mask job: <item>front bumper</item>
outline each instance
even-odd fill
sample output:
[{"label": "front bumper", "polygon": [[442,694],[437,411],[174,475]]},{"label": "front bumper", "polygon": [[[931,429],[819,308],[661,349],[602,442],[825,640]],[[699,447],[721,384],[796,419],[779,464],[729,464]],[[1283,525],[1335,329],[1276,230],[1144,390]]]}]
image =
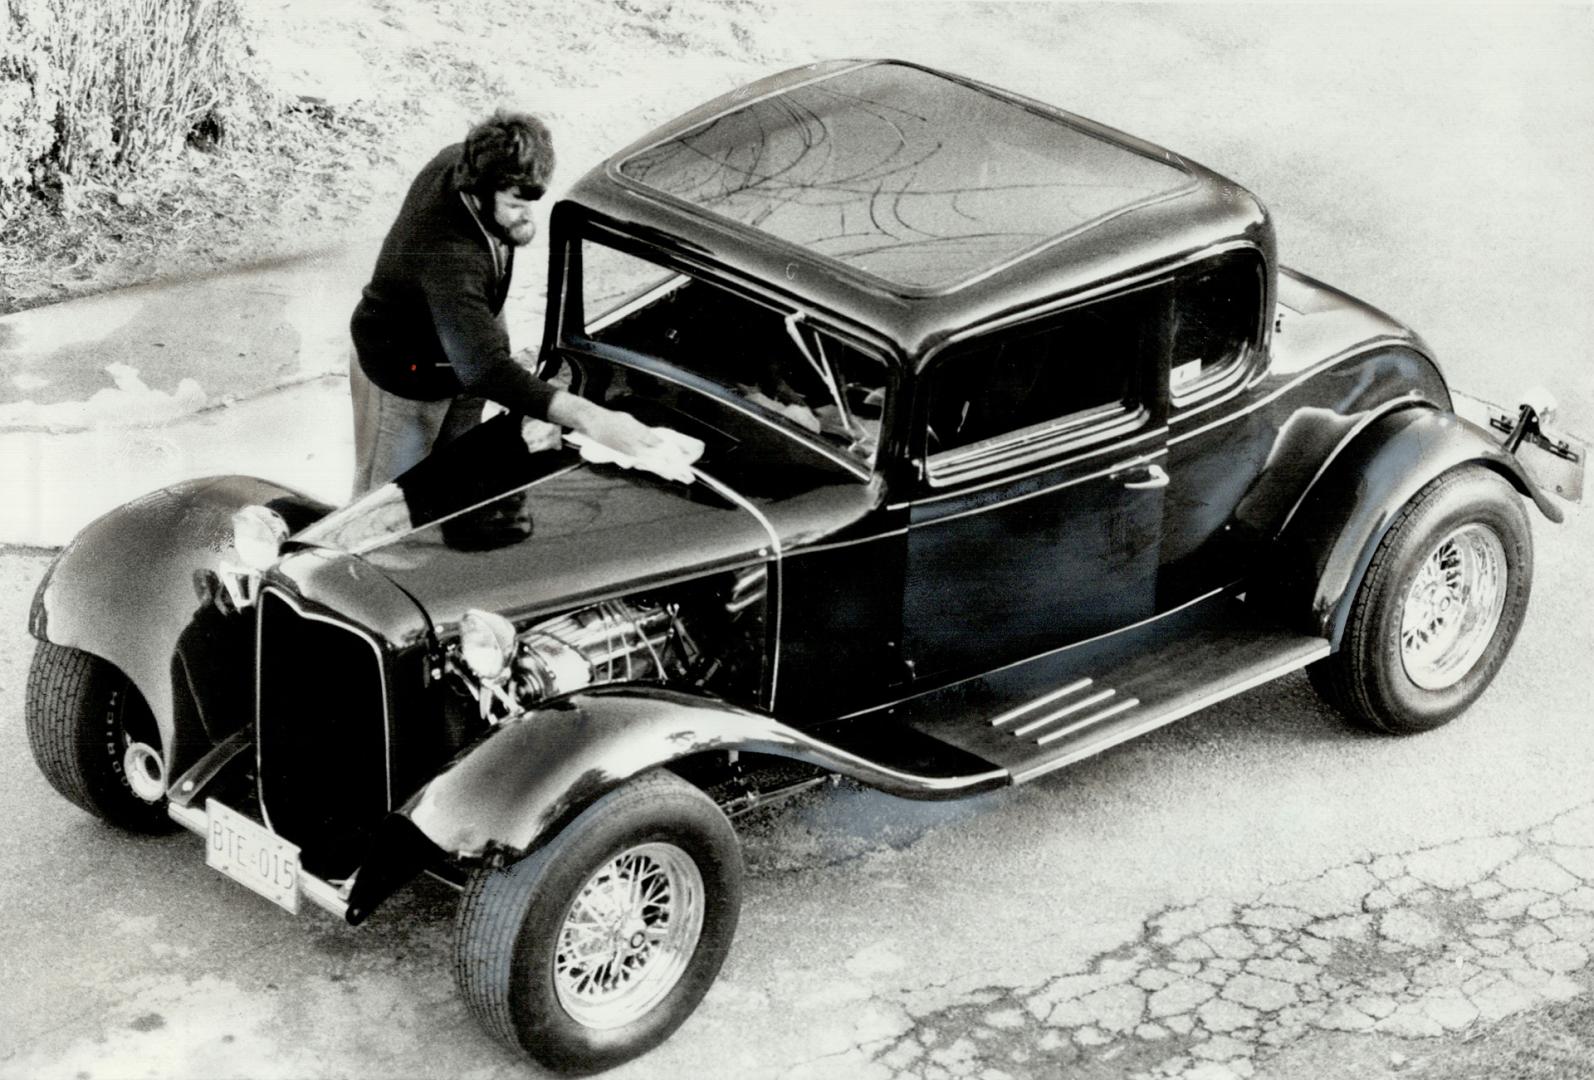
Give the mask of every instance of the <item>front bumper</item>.
[{"label": "front bumper", "polygon": [[[348,898],[353,885],[353,877],[340,884],[327,881],[305,871],[300,867],[297,873],[296,887],[298,895],[339,918],[346,919],[349,905]],[[209,840],[211,833],[210,817],[204,808],[195,806],[180,806],[175,803],[168,803],[169,816],[184,827]]]}]

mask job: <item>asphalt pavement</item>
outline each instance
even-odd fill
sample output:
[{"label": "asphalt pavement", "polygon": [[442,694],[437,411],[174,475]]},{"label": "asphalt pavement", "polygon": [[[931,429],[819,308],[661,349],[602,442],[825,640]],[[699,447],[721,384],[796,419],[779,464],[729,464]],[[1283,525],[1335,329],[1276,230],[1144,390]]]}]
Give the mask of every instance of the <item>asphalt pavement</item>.
[{"label": "asphalt pavement", "polygon": [[[724,974],[698,1013],[660,1050],[613,1075],[624,1077],[980,1076],[1441,1077],[1459,1046],[1594,994],[1594,738],[1582,665],[1594,649],[1588,603],[1594,516],[1575,508],[1560,528],[1535,520],[1538,570],[1528,621],[1498,682],[1467,715],[1432,735],[1396,740],[1356,734],[1315,699],[1303,677],[1289,677],[1024,788],[953,804],[912,804],[842,784],[748,822],[742,833],[751,873],[742,925]],[[345,322],[374,249],[370,243],[162,289],[133,290],[0,318],[0,676],[0,913],[0,1075],[19,1077],[524,1076],[528,1070],[478,1031],[452,989],[452,892],[421,881],[356,931],[313,912],[293,919],[207,869],[194,837],[132,840],[101,826],[54,795],[32,765],[21,726],[28,599],[52,549],[96,513],[176,478],[222,472],[263,474],[337,501],[349,482]],[[814,55],[901,54],[990,79],[1171,145],[1256,190],[1275,212],[1283,259],[1410,320],[1436,347],[1454,384],[1500,402],[1535,381],[1558,392],[1570,430],[1594,436],[1593,313],[1594,20],[1588,7],[1016,6],[996,39],[972,7],[880,4],[812,31]],[[537,302],[528,295],[515,317],[534,329]],[[1581,1057],[1563,1075],[1594,1076],[1594,1057]]]}]

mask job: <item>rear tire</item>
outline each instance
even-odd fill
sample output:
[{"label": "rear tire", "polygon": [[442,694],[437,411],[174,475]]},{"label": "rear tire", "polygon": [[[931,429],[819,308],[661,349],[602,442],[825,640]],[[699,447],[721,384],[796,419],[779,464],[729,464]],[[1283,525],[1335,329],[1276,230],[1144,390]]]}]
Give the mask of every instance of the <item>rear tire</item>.
[{"label": "rear tire", "polygon": [[[160,752],[160,737],[153,715],[132,682],[115,666],[87,652],[42,641],[37,644],[27,683],[25,716],[30,748],[41,772],[60,794],[81,808],[115,826],[134,832],[156,834],[176,828],[167,814],[165,797],[147,799],[136,793],[126,771],[129,745],[136,742]],[[140,779],[146,791],[159,787],[158,776]]]},{"label": "rear tire", "polygon": [[1378,547],[1353,601],[1339,652],[1307,668],[1312,683],[1322,696],[1357,724],[1382,733],[1407,734],[1432,730],[1452,720],[1483,693],[1503,662],[1518,632],[1530,595],[1533,560],[1529,520],[1518,494],[1499,474],[1480,466],[1465,466],[1443,474],[1418,492],[1399,513]]},{"label": "rear tire", "polygon": [[571,1075],[614,1067],[660,1044],[689,1016],[713,982],[728,951],[740,910],[743,868],[738,842],[726,817],[705,794],[669,772],[647,773],[598,799],[544,847],[511,866],[473,873],[461,900],[456,930],[456,977],[463,997],[476,1018],[501,1041],[549,1068]]}]

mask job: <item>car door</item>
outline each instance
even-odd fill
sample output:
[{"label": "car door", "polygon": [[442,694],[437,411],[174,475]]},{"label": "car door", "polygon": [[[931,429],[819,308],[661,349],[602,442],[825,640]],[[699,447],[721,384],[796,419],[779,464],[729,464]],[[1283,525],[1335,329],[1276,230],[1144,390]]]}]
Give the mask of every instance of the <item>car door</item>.
[{"label": "car door", "polygon": [[1259,498],[1258,479],[1270,459],[1276,468],[1298,476],[1303,488],[1324,450],[1293,454],[1297,440],[1278,441],[1280,418],[1274,410],[1255,407],[1266,390],[1256,378],[1268,365],[1265,345],[1267,298],[1265,263],[1259,250],[1246,246],[1219,252],[1192,263],[1173,280],[1173,313],[1168,365],[1170,386],[1169,489],[1165,511],[1159,593],[1162,605],[1173,606],[1243,578],[1253,567],[1258,536],[1240,521],[1239,508],[1247,498]]},{"label": "car door", "polygon": [[916,433],[924,456],[908,517],[903,652],[915,679],[931,680],[985,670],[1129,625],[1155,612],[1167,456],[1166,404],[1161,373],[1168,323],[1167,288],[1149,285],[979,332],[947,347],[929,361],[918,383]]}]

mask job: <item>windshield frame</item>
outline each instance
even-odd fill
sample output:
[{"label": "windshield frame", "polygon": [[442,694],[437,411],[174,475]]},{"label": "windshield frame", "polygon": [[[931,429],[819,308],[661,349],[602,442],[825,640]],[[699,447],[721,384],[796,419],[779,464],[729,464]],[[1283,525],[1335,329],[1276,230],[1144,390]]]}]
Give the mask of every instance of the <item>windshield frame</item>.
[{"label": "windshield frame", "polygon": [[[548,346],[575,357],[585,356],[662,378],[715,399],[825,457],[865,482],[883,472],[888,461],[900,456],[899,421],[904,405],[904,365],[899,351],[880,335],[852,325],[819,308],[692,255],[665,247],[593,219],[578,219],[553,238],[550,268],[558,275],[557,312],[549,322]],[[663,358],[590,338],[586,322],[581,246],[589,241],[655,265],[667,276],[597,316],[592,330],[600,330],[694,278],[768,310],[785,320],[795,344],[806,358],[819,347],[817,335],[824,334],[869,356],[884,369],[886,400],[873,458],[868,461],[856,457],[841,446],[738,394],[734,389]]]}]

